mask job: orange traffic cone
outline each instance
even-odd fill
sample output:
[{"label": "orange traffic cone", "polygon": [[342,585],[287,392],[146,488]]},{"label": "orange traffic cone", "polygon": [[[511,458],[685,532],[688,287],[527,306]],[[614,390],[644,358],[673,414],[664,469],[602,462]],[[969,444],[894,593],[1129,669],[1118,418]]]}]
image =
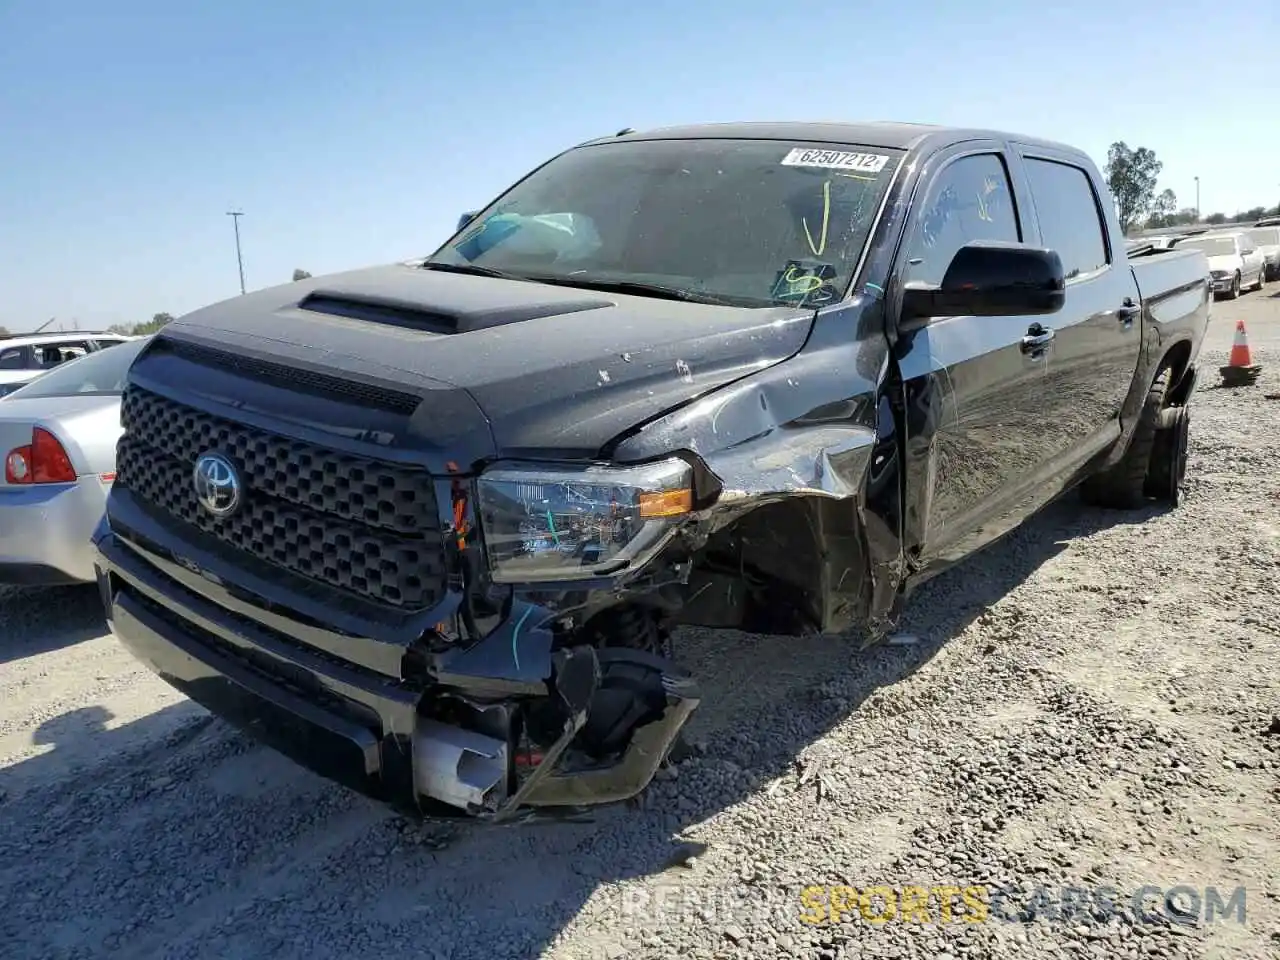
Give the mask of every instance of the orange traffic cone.
[{"label": "orange traffic cone", "polygon": [[1261,366],[1253,364],[1246,331],[1243,320],[1238,320],[1236,326],[1235,334],[1227,366],[1220,368],[1224,386],[1229,387],[1243,386],[1255,383],[1261,371]]}]

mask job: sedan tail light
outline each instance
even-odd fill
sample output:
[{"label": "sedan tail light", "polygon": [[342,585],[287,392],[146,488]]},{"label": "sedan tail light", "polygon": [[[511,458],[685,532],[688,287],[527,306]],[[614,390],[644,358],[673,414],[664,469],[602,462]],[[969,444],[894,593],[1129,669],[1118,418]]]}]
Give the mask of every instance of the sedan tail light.
[{"label": "sedan tail light", "polygon": [[74,482],[77,478],[76,472],[62,444],[52,433],[40,427],[34,427],[31,443],[11,450],[5,460],[5,481],[10,484],[36,484]]}]

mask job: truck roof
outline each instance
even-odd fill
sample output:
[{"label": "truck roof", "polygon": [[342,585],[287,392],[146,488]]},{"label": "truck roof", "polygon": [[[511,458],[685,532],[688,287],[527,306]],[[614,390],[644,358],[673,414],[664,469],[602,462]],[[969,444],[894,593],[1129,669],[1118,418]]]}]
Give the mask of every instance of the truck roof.
[{"label": "truck roof", "polygon": [[983,139],[1010,140],[1083,155],[1079,149],[1066,144],[1008,132],[977,128],[952,127],[906,122],[874,121],[862,122],[759,121],[751,122],[711,123],[657,128],[645,131],[627,131],[612,137],[600,137],[587,142],[597,143],[615,140],[694,139],[726,138],[733,139],[792,140],[863,145],[905,150],[927,147],[935,148],[958,142]]}]

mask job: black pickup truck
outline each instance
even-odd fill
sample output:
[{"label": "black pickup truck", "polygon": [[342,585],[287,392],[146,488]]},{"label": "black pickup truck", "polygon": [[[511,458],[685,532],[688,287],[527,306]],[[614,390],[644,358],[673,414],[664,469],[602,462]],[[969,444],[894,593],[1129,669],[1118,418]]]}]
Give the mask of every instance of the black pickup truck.
[{"label": "black pickup truck", "polygon": [[700,699],[696,680],[678,667],[669,636],[682,623],[788,635],[817,631],[873,642],[888,632],[911,589],[1075,487],[1089,504],[1118,508],[1177,501],[1186,463],[1189,400],[1212,299],[1202,253],[1149,251],[1131,262],[1103,180],[1087,155],[1066,146],[1002,133],[908,125],[782,123],[696,126],[604,137],[562,152],[511,187],[426,260],[303,280],[203,308],[167,326],[133,364],[123,399],[117,477],[96,542],[100,588],[116,637],[169,683],[313,770],[407,809],[507,821],[628,798],[644,790]]}]

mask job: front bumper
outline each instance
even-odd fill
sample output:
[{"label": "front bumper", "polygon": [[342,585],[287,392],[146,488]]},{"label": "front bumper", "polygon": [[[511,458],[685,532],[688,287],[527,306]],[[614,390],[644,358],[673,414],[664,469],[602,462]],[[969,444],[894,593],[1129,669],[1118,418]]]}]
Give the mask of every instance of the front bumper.
[{"label": "front bumper", "polygon": [[1214,293],[1218,293],[1229,292],[1232,288],[1234,280],[1233,276],[1230,275],[1223,278],[1211,277],[1210,282],[1211,288]]},{"label": "front bumper", "polygon": [[82,477],[73,484],[6,486],[0,493],[0,583],[40,586],[94,582],[95,577],[92,535],[104,512],[108,487],[97,475]]},{"label": "front bumper", "polygon": [[[264,623],[264,611],[202,576],[103,532],[97,542],[97,580],[113,633],[131,653],[178,690],[309,770],[403,810],[423,814],[468,814],[499,821],[549,808],[569,809],[627,799],[644,790],[700,699],[694,684],[664,661],[637,651],[580,649],[553,651],[549,633],[521,627],[538,607],[517,609],[482,641],[437,661],[431,681],[414,684],[355,666],[301,641]],[[665,701],[659,717],[633,731],[627,750],[609,762],[583,764],[572,748],[611,669],[650,669]],[[567,719],[561,736],[543,752],[541,762],[520,764],[517,716],[523,704],[560,698]]]}]

